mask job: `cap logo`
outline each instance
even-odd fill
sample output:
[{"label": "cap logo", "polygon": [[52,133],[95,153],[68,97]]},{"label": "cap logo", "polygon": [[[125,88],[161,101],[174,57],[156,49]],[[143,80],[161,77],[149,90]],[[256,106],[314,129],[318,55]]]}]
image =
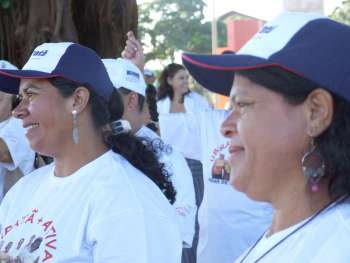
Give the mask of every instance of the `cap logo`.
[{"label": "cap logo", "polygon": [[266,26],[262,28],[259,32],[261,34],[267,34],[274,30],[274,29],[278,27],[277,25],[275,26]]},{"label": "cap logo", "polygon": [[33,52],[32,56],[45,56],[48,52],[48,50],[40,50],[42,51],[37,50]]},{"label": "cap logo", "polygon": [[140,75],[136,72],[129,70],[127,70],[126,79],[127,80],[131,82],[138,82],[140,78]]}]

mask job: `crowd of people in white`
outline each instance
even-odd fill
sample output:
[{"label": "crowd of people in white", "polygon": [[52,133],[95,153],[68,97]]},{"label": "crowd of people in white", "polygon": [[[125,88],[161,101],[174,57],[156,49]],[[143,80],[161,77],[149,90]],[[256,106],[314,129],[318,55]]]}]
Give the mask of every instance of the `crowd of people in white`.
[{"label": "crowd of people in white", "polygon": [[[140,42],[130,32],[121,58],[100,58],[93,50],[75,43],[43,43],[36,48],[22,69],[18,69],[8,61],[0,60],[0,246],[0,262],[60,262],[169,263],[330,262],[341,263],[350,262],[350,252],[346,247],[350,239],[350,144],[347,139],[350,134],[350,63],[346,56],[349,51],[350,28],[323,16],[307,13],[286,12],[268,23],[236,53],[216,55],[183,54],[183,65],[170,63],[160,74],[155,88],[155,73],[144,68],[145,59]],[[230,97],[230,109],[219,110],[210,105],[205,98],[189,88],[189,74],[206,89]]]}]

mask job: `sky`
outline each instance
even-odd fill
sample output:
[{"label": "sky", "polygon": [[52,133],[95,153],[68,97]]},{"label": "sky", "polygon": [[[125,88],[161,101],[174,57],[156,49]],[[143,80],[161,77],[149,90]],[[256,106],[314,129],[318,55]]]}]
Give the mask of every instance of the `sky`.
[{"label": "sky", "polygon": [[[207,5],[205,12],[206,17],[210,20],[213,16],[213,2],[214,4],[215,15],[218,17],[226,13],[230,10],[234,10],[238,12],[265,20],[269,20],[271,19],[283,10],[283,0],[204,0]],[[343,0],[324,0],[324,10],[326,15],[330,14],[337,6],[340,6]],[[286,0],[285,2],[293,3],[298,2],[305,4],[305,2],[313,2],[316,0]]]},{"label": "sky", "polygon": [[[283,2],[288,4],[292,4],[296,2],[304,5],[309,2],[317,2],[320,0],[203,0],[207,5],[204,12],[206,22],[207,21],[211,21],[215,13],[216,18],[230,11],[234,11],[264,20],[269,20],[275,17],[279,13],[283,10]],[[324,11],[325,15],[330,15],[337,6],[341,6],[342,0],[324,0]],[[152,69],[156,69],[160,66],[159,62],[151,61],[145,65]],[[154,0],[137,0],[137,3],[140,4],[146,2],[151,2]],[[177,60],[180,62],[179,58],[175,60]],[[213,2],[214,4],[214,10],[213,7]]]},{"label": "sky", "polygon": [[[205,14],[206,20],[211,20],[214,14],[213,9],[213,2],[214,4],[215,16],[218,17],[226,13],[231,10],[235,10],[235,11],[255,17],[265,20],[269,20],[282,11],[283,7],[282,0],[203,0],[207,4],[207,8],[205,10]],[[324,8],[325,14],[329,14],[338,6],[340,6],[343,0],[324,0]],[[316,0],[286,0],[292,2],[305,2],[309,1],[311,2]],[[153,0],[137,0],[138,3],[150,2]]]}]

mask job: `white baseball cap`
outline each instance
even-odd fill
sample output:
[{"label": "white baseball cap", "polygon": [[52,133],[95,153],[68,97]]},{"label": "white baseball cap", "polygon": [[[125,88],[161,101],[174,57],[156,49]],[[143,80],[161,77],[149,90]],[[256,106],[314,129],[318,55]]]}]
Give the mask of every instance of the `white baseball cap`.
[{"label": "white baseball cap", "polygon": [[20,79],[45,79],[59,77],[70,80],[82,85],[86,85],[107,101],[114,90],[112,84],[104,66],[100,58],[95,51],[79,44],[68,42],[62,42],[60,43],[44,43],[35,48],[28,60],[21,70],[11,69],[0,69],[0,90],[8,93],[17,94],[19,91]]},{"label": "white baseball cap", "polygon": [[350,53],[350,27],[318,14],[295,12],[284,12],[271,21],[266,23],[262,29],[254,36],[235,54],[215,55],[205,55],[186,53],[182,55],[183,63],[197,82],[207,89],[220,94],[228,96],[232,87],[235,72],[241,70],[252,70],[267,67],[277,67],[312,81],[325,88],[350,101],[350,61],[348,57]]},{"label": "white baseball cap", "polygon": [[133,91],[145,97],[146,89],[147,85],[146,84],[142,73],[137,66],[133,64],[130,60],[122,58],[116,59],[102,59],[103,62],[106,68],[111,81],[116,89],[118,89],[122,87],[129,90]]},{"label": "white baseball cap", "polygon": [[144,75],[150,77],[154,77],[154,72],[152,70],[148,69],[144,69]]},{"label": "white baseball cap", "polygon": [[9,62],[5,60],[0,60],[0,69],[9,69],[13,70],[11,69],[17,70],[18,68]]}]

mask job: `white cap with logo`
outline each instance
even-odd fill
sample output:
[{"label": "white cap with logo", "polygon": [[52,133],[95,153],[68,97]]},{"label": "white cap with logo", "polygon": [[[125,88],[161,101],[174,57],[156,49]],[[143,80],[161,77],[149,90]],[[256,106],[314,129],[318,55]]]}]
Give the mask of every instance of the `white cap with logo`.
[{"label": "white cap with logo", "polygon": [[102,59],[103,62],[106,68],[111,81],[116,89],[118,89],[122,87],[129,90],[133,91],[143,96],[145,96],[146,89],[147,85],[146,84],[142,73],[137,66],[133,64],[130,60],[121,58],[116,59]]},{"label": "white cap with logo", "polygon": [[144,69],[144,75],[148,77],[154,77],[155,76],[153,71],[149,69]]},{"label": "white cap with logo", "polygon": [[0,68],[3,69],[12,69],[17,70],[18,68],[9,62],[5,60],[0,60]]}]

